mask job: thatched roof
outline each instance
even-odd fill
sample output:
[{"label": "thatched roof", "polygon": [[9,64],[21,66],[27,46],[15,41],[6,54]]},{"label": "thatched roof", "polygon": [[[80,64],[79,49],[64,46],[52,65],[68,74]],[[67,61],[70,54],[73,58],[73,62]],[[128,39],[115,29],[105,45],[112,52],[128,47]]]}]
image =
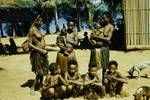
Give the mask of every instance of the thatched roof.
[{"label": "thatched roof", "polygon": [[0,0],[0,9],[11,8],[31,8],[37,6],[35,5],[39,5],[38,4],[37,0]]},{"label": "thatched roof", "polygon": [[0,18],[1,16],[0,22],[14,22],[18,21],[16,22],[21,21],[29,21],[33,19],[32,17],[38,15],[36,14],[36,10],[37,10],[40,3],[41,2],[37,2],[40,0],[0,0]]}]

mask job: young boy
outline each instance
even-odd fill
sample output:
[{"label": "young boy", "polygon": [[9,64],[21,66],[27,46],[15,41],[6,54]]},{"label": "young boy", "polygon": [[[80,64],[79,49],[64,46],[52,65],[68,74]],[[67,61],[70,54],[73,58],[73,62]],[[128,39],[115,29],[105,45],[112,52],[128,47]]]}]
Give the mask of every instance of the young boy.
[{"label": "young boy", "polygon": [[59,96],[62,98],[64,93],[66,92],[66,88],[67,82],[61,77],[60,72],[61,74],[60,66],[55,63],[51,63],[49,67],[50,72],[51,72],[49,76],[48,74],[45,80],[44,84],[42,88],[42,96],[46,97],[47,98],[52,98],[50,99],[54,98],[58,98],[56,97]]},{"label": "young boy", "polygon": [[65,74],[65,79],[69,84],[67,90],[68,90],[68,94],[70,94],[71,96],[71,94],[75,97],[79,95],[81,90],[81,85],[83,85],[83,80],[81,78],[80,74],[78,72],[78,66],[77,61],[73,60],[72,60],[68,62],[68,70]]},{"label": "young boy", "polygon": [[85,80],[84,84],[85,86],[84,87],[85,93],[86,91],[85,95],[87,95],[89,93],[90,95],[91,91],[93,93],[97,93],[95,94],[103,98],[104,97],[106,93],[105,94],[105,89],[102,85],[102,81],[98,75],[97,72],[98,69],[95,63],[91,63],[90,65],[89,63],[89,68],[87,74],[85,75],[84,82]]},{"label": "young boy", "polygon": [[118,63],[115,61],[110,61],[108,67],[108,71],[106,71],[104,78],[104,82],[106,90],[106,93],[109,93],[110,96],[116,96],[121,94],[121,91],[124,83],[127,83],[127,81],[125,77],[121,75],[121,73],[117,71],[118,67]]}]

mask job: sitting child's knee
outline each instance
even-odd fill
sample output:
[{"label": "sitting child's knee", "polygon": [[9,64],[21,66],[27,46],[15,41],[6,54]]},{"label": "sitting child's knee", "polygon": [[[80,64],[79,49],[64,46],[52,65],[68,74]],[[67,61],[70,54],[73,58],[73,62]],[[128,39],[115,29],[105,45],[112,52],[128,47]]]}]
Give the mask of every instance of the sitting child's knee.
[{"label": "sitting child's knee", "polygon": [[72,90],[73,88],[72,84],[71,86],[70,84],[68,87],[68,90]]},{"label": "sitting child's knee", "polygon": [[108,84],[109,83],[107,79],[104,79],[104,84]]},{"label": "sitting child's knee", "polygon": [[55,94],[55,92],[54,88],[50,88],[48,91],[50,95],[51,93],[51,95]]},{"label": "sitting child's knee", "polygon": [[66,90],[66,86],[61,86],[61,90],[65,92]]}]

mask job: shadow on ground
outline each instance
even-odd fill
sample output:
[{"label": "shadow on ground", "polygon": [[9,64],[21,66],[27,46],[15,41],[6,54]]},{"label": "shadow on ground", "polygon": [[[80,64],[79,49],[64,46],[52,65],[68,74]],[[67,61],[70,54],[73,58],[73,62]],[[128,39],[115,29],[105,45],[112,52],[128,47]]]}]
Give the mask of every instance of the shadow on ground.
[{"label": "shadow on ground", "polygon": [[[30,80],[26,80],[28,81],[24,83],[20,86],[23,88],[27,88],[25,87],[31,88],[34,82],[34,79],[28,79]],[[38,91],[40,88],[40,83],[38,83],[35,85],[35,89],[33,90]]]}]

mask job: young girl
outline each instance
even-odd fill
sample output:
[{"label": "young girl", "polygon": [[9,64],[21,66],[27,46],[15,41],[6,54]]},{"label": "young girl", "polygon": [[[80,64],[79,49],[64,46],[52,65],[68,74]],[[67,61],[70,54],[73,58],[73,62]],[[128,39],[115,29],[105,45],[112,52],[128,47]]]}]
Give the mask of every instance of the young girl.
[{"label": "young girl", "polygon": [[66,91],[66,88],[67,82],[61,77],[60,72],[61,74],[60,66],[55,63],[51,63],[49,67],[49,69],[51,73],[49,76],[48,74],[45,80],[44,84],[42,88],[42,95],[47,98],[52,98],[50,99],[55,98],[61,97],[61,99],[64,95]]}]

